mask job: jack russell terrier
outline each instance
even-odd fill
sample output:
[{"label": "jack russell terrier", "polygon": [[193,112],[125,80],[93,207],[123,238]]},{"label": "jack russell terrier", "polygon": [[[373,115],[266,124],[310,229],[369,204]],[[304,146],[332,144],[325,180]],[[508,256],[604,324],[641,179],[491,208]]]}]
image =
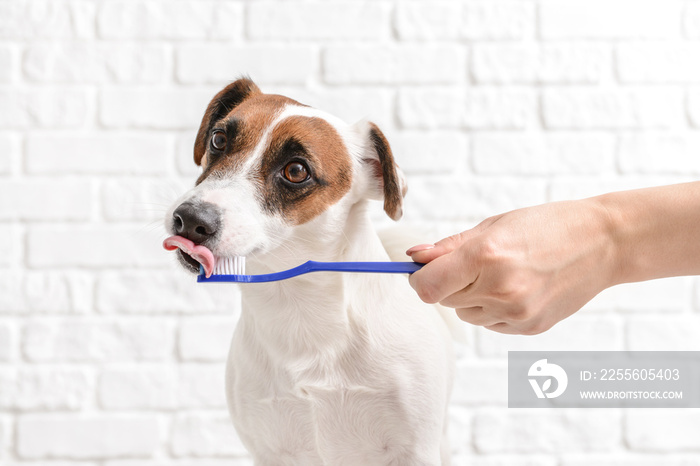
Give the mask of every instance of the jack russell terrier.
[{"label": "jack russell terrier", "polygon": [[[229,411],[238,434],[258,465],[448,465],[450,453],[446,431],[454,361],[449,327],[435,308],[420,301],[404,276],[379,274],[315,273],[279,282],[242,285],[242,312],[232,339],[227,365],[226,388]],[[246,257],[246,273],[266,273],[288,269],[310,259],[322,261],[386,261],[389,257],[369,219],[368,199],[383,199],[384,210],[394,220],[400,219],[406,186],[384,134],[372,123],[347,124],[333,116],[279,95],[265,94],[249,79],[238,79],[216,95],[207,108],[194,144],[194,162],[203,169],[194,187],[177,200],[166,216],[166,228],[172,236],[165,241],[178,247],[178,258],[184,267],[197,273],[201,264],[209,275],[218,259],[236,256]]]}]

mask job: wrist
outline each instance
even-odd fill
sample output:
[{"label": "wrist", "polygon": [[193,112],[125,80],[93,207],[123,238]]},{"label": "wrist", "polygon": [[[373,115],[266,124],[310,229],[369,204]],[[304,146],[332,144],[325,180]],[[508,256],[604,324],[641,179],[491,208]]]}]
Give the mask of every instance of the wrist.
[{"label": "wrist", "polygon": [[628,231],[628,226],[635,223],[630,220],[630,212],[623,207],[614,192],[594,197],[589,199],[595,207],[603,233],[603,237],[607,247],[607,251],[605,261],[607,265],[609,281],[608,286],[634,281],[635,269],[634,257],[630,249],[632,232]]}]

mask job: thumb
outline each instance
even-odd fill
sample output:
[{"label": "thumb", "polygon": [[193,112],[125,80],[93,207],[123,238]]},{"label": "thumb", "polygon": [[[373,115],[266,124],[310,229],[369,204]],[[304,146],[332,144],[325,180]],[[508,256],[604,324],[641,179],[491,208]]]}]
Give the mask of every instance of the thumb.
[{"label": "thumb", "polygon": [[407,250],[406,253],[413,261],[421,263],[428,263],[437,258],[452,251],[461,245],[464,240],[462,233],[459,233],[443,239],[432,245],[430,244],[423,244],[415,246]]}]

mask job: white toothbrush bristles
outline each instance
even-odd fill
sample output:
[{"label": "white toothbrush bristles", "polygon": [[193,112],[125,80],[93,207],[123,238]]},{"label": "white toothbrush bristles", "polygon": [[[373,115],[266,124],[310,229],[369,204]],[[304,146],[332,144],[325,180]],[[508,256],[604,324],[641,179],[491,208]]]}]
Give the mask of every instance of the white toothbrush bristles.
[{"label": "white toothbrush bristles", "polygon": [[235,256],[233,257],[219,258],[216,263],[213,274],[216,275],[245,275],[245,256]]}]

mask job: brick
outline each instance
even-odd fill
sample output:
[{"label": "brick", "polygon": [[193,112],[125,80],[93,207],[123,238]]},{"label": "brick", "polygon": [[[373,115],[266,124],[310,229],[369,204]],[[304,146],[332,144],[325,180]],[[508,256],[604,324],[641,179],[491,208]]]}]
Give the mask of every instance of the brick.
[{"label": "brick", "polygon": [[551,129],[572,128],[578,129],[603,128],[619,129],[624,128],[668,128],[678,124],[682,121],[684,113],[682,103],[682,97],[678,89],[652,88],[633,88],[631,89],[596,89],[550,90],[544,92],[542,102],[543,119],[546,127]]},{"label": "brick", "polygon": [[529,2],[511,1],[476,1],[459,3],[442,1],[408,1],[397,4],[394,25],[400,39],[457,39],[461,38],[472,39],[520,39],[532,37],[535,29],[535,6]]},{"label": "brick", "polygon": [[229,39],[241,36],[242,31],[243,5],[234,1],[173,1],[167,2],[159,1],[126,0],[101,3],[97,18],[98,33],[102,38],[118,39]]},{"label": "brick", "polygon": [[505,90],[501,88],[484,88],[467,90],[438,88],[436,89],[421,89],[400,91],[398,99],[398,118],[403,128],[446,128],[499,129],[522,129],[533,127],[537,121],[537,98],[531,90]]},{"label": "brick", "polygon": [[19,151],[19,144],[18,139],[9,134],[0,134],[0,175],[10,173],[15,165],[15,161],[18,157]]},{"label": "brick", "polygon": [[128,369],[107,369],[100,375],[97,389],[100,408],[109,410],[140,409],[174,409],[178,407],[176,394],[177,378],[175,371],[170,368],[156,367]]},{"label": "brick", "polygon": [[661,174],[666,173],[680,175],[694,173],[700,173],[700,158],[698,154],[700,150],[700,135],[694,132],[684,131],[671,133],[666,132],[660,133],[653,133],[649,132],[624,134],[620,136],[619,151],[620,168],[623,173]]},{"label": "brick", "polygon": [[221,414],[203,415],[194,415],[182,415],[177,417],[173,426],[170,442],[170,450],[175,457],[193,456],[198,457],[240,456],[248,453],[243,446],[237,436],[229,417]]},{"label": "brick", "polygon": [[476,172],[486,174],[518,174],[522,175],[543,174],[585,174],[608,173],[614,171],[616,142],[614,136],[606,133],[544,133],[490,132],[473,135],[473,165]]},{"label": "brick", "polygon": [[595,179],[581,178],[574,179],[567,177],[560,177],[551,183],[550,188],[550,195],[549,199],[555,201],[561,200],[576,199],[591,197],[610,192],[644,188],[659,185],[672,184],[680,180],[669,176],[645,177],[635,177],[627,176],[625,177],[599,177]]},{"label": "brick", "polygon": [[30,228],[27,235],[27,261],[31,267],[57,267],[80,266],[108,267],[113,266],[136,267],[161,266],[169,263],[167,252],[162,249],[161,239],[152,233],[144,232],[143,227],[101,226],[38,226]]},{"label": "brick", "polygon": [[489,43],[474,45],[472,56],[472,73],[477,83],[515,83],[592,84],[598,83],[605,74],[609,66],[610,54],[604,45],[579,43],[565,44],[546,44],[536,45]]},{"label": "brick", "polygon": [[406,1],[397,3],[394,20],[395,28],[400,39],[422,39],[426,40],[437,39],[455,39],[459,37],[462,19],[461,17],[462,9],[459,3],[448,1]]},{"label": "brick", "polygon": [[181,360],[188,361],[224,361],[227,357],[236,321],[231,318],[189,318],[181,321],[178,337],[178,350]]},{"label": "brick", "polygon": [[10,427],[10,420],[0,417],[0,458],[4,458],[6,456],[5,452],[8,448],[7,446],[10,442],[10,433],[13,431]]},{"label": "brick", "polygon": [[406,174],[447,173],[452,173],[461,169],[466,168],[469,155],[468,139],[464,134],[451,131],[431,131],[427,132],[407,131],[400,132],[384,132],[390,143],[395,160]]},{"label": "brick", "polygon": [[700,341],[697,337],[700,331],[700,318],[696,316],[670,316],[662,318],[638,318],[627,322],[626,337],[629,351],[700,351]]},{"label": "brick", "polygon": [[28,79],[35,82],[50,83],[64,82],[73,83],[102,83],[106,82],[129,83],[151,83],[164,81],[168,67],[168,55],[165,47],[160,45],[138,44],[126,44],[112,45],[83,43],[61,44],[55,43],[29,46],[25,52],[23,62],[24,72]]},{"label": "brick", "polygon": [[685,43],[645,43],[622,44],[617,46],[616,55],[617,72],[620,80],[625,83],[672,83],[695,82],[700,81],[700,66],[695,59],[700,53],[700,45]]},{"label": "brick", "polygon": [[[236,46],[213,44],[204,45],[184,45],[177,50],[176,61],[176,75],[179,81],[186,84],[197,83],[229,84],[235,76],[248,75],[257,83],[268,83],[303,84],[315,73],[315,50],[309,46]],[[210,65],[216,62],[216,66]]]},{"label": "brick", "polygon": [[[0,267],[7,267],[19,264],[22,256],[22,244],[19,226],[15,224],[4,223],[0,223]],[[0,282],[0,288],[2,288],[2,284]],[[2,301],[2,297],[0,297],[0,301]]]},{"label": "brick", "polygon": [[[383,129],[393,126],[394,121],[394,103],[393,94],[390,90],[377,89],[369,87],[358,89],[301,89],[266,87],[264,92],[278,93],[289,96],[303,104],[311,106],[337,116],[347,123],[352,124],[361,120],[367,120],[375,122]],[[192,146],[189,150],[191,159]]]},{"label": "brick", "polygon": [[[453,462],[456,455],[472,452],[472,412],[467,408],[451,403],[448,408],[448,424],[449,422],[448,434],[449,442],[452,454]],[[472,464],[470,462],[456,463],[457,464]]]},{"label": "brick", "polygon": [[200,175],[202,171],[201,167],[197,166],[194,161],[193,154],[194,141],[196,136],[195,131],[180,133],[176,139],[175,148],[175,161],[179,175],[180,174],[186,175],[189,179],[194,180]]},{"label": "brick", "polygon": [[51,362],[74,361],[78,362],[121,361],[158,361],[170,358],[173,351],[173,326],[171,322],[162,320],[134,320],[113,322],[105,320],[80,319],[60,320],[42,318],[42,320],[33,320],[26,324],[23,331],[22,351],[25,357],[33,362]]},{"label": "brick", "polygon": [[164,135],[133,134],[127,133],[105,134],[98,133],[85,135],[69,134],[29,134],[26,141],[26,167],[31,174],[60,174],[64,173],[91,174],[162,174],[167,172],[173,150],[172,139]]},{"label": "brick", "polygon": [[466,51],[460,47],[452,45],[402,45],[398,46],[332,46],[325,48],[323,56],[323,75],[327,82],[337,84],[360,83],[402,84],[431,83],[453,83],[461,81],[466,75]]},{"label": "brick", "polygon": [[0,361],[9,361],[14,358],[16,341],[16,333],[14,327],[9,322],[0,322]]},{"label": "brick", "polygon": [[405,218],[407,222],[414,221],[423,225],[426,221],[447,220],[457,220],[462,222],[466,219],[482,220],[486,217],[506,212],[514,209],[544,203],[546,198],[546,184],[540,180],[505,178],[482,179],[476,178],[470,179],[437,176],[411,179],[406,200]]},{"label": "brick", "polygon": [[90,38],[94,29],[95,3],[88,0],[57,1],[53,0],[36,0],[32,1],[16,1],[0,2],[0,38],[9,39],[53,39]]},{"label": "brick", "polygon": [[[31,461],[32,466],[100,466],[101,463],[94,461],[72,460],[41,460],[37,461]],[[22,466],[28,462],[22,461],[17,462],[13,462],[7,463],[7,466]],[[125,463],[131,460],[124,460]]]},{"label": "brick", "polygon": [[581,38],[602,39],[625,38],[664,38],[677,36],[681,17],[681,2],[664,0],[602,0],[561,2],[556,0],[547,0],[540,5],[539,14],[540,35],[545,39],[564,38]]},{"label": "brick", "polygon": [[521,39],[531,37],[534,33],[536,16],[535,15],[535,5],[529,2],[494,0],[483,0],[485,1],[467,2],[463,4],[461,28],[461,36],[468,39]]},{"label": "brick", "polygon": [[565,455],[562,459],[560,466],[588,466],[592,465],[601,466],[656,466],[660,465],[669,466],[700,466],[700,458],[692,458],[685,456],[670,457],[669,455],[663,455],[624,453],[610,455],[598,454],[586,455],[588,454],[570,455]]},{"label": "brick", "polygon": [[457,362],[451,402],[473,406],[479,406],[491,405],[506,406],[508,398],[507,390],[508,386],[507,366],[499,362],[466,360]]},{"label": "brick", "polygon": [[358,3],[350,1],[337,1],[332,3],[317,1],[298,3],[260,1],[249,4],[246,20],[248,37],[254,39],[263,39],[302,40],[306,39],[329,40],[350,39],[355,40],[382,39],[390,37],[389,18],[391,6],[388,2]]},{"label": "brick", "polygon": [[9,47],[5,46],[0,46],[0,82],[10,82],[15,74],[16,66],[15,54],[13,50]]},{"label": "brick", "polygon": [[160,431],[158,419],[151,415],[140,415],[116,416],[92,415],[88,417],[57,415],[50,416],[38,414],[20,416],[17,422],[17,453],[20,458],[26,459],[59,458],[84,459],[104,459],[124,457],[141,457],[154,455],[160,443]]},{"label": "brick", "polygon": [[20,273],[13,271],[6,272],[0,272],[0,314],[45,313],[84,313],[92,311],[92,294],[93,280],[89,273],[68,271],[55,272],[31,271]]},{"label": "brick", "polygon": [[226,369],[223,363],[216,364],[203,364],[181,365],[179,372],[178,397],[178,406],[183,407],[200,409],[219,408],[226,408],[225,385],[225,375]]},{"label": "brick", "polygon": [[[229,458],[222,459],[220,458],[200,458],[180,459],[178,460],[170,458],[155,460],[151,459],[147,460],[116,460],[103,462],[103,466],[254,466],[252,458],[248,456],[243,457]],[[68,466],[89,466],[82,463]],[[62,465],[53,465],[46,466],[64,466]]]},{"label": "brick", "polygon": [[667,313],[688,311],[690,307],[688,296],[690,295],[690,280],[685,277],[676,277],[618,285],[604,290],[583,308],[589,310],[633,312],[656,312]]},{"label": "brick", "polygon": [[[180,314],[223,313],[234,317],[240,310],[240,292],[238,287],[206,287],[197,283],[194,275],[179,269],[175,257],[171,257],[172,270],[154,272],[137,270],[104,272],[98,276],[96,291],[96,304],[98,311],[110,313],[175,313]],[[152,293],[155,288],[160,293]]]},{"label": "brick", "polygon": [[192,183],[185,183],[173,177],[164,179],[141,178],[133,179],[105,179],[101,187],[100,199],[104,216],[108,220],[120,221],[131,220],[154,220],[159,226],[168,208],[174,200],[191,187]]},{"label": "brick", "polygon": [[0,186],[0,220],[85,220],[89,218],[91,210],[92,186],[90,182],[73,180],[67,181],[60,181],[49,179],[26,179],[21,181],[17,180],[4,181]]},{"label": "brick", "polygon": [[98,386],[98,398],[100,407],[107,410],[148,409],[165,410],[188,408],[206,409],[211,408],[225,408],[224,383],[225,368],[223,364],[183,365],[178,368],[167,366],[107,369],[100,376]]},{"label": "brick", "polygon": [[477,333],[477,341],[478,353],[484,357],[505,357],[508,351],[536,351],[545,348],[552,351],[614,351],[623,349],[623,332],[622,323],[617,318],[584,316],[583,314],[573,314],[575,315],[557,324],[548,331],[534,336],[512,335],[506,335],[480,328]]},{"label": "brick", "polygon": [[697,452],[700,448],[697,441],[700,436],[700,413],[696,410],[645,410],[637,409],[635,410],[626,410],[625,429],[625,439],[629,448],[635,451],[654,452],[666,452],[677,453],[685,451]]},{"label": "brick", "polygon": [[31,91],[0,88],[0,127],[16,129],[40,127],[41,128],[73,128],[80,127],[88,120],[88,105],[86,93],[75,89],[36,89]]},{"label": "brick", "polygon": [[465,455],[457,456],[452,458],[453,464],[476,466],[561,466],[556,460],[556,458],[548,457],[541,455],[521,455],[523,454],[513,455],[508,454],[506,455]]},{"label": "brick", "polygon": [[196,130],[199,126],[201,119],[208,104],[217,91],[206,91],[185,89],[171,90],[115,89],[113,90],[103,90],[100,95],[100,103],[99,116],[101,123],[108,127],[156,129],[187,129]]},{"label": "brick", "polygon": [[31,410],[78,410],[84,407],[91,399],[91,382],[85,370],[74,369],[34,368],[29,369],[3,368],[0,372],[0,408],[24,411]]},{"label": "brick", "polygon": [[485,410],[476,414],[474,420],[474,441],[477,451],[481,453],[555,453],[610,451],[620,447],[621,438],[620,413],[614,410],[561,410],[531,410],[527,411],[505,410]]},{"label": "brick", "polygon": [[695,39],[700,38],[700,5],[693,2],[686,2],[682,12],[683,30],[685,38]]}]

